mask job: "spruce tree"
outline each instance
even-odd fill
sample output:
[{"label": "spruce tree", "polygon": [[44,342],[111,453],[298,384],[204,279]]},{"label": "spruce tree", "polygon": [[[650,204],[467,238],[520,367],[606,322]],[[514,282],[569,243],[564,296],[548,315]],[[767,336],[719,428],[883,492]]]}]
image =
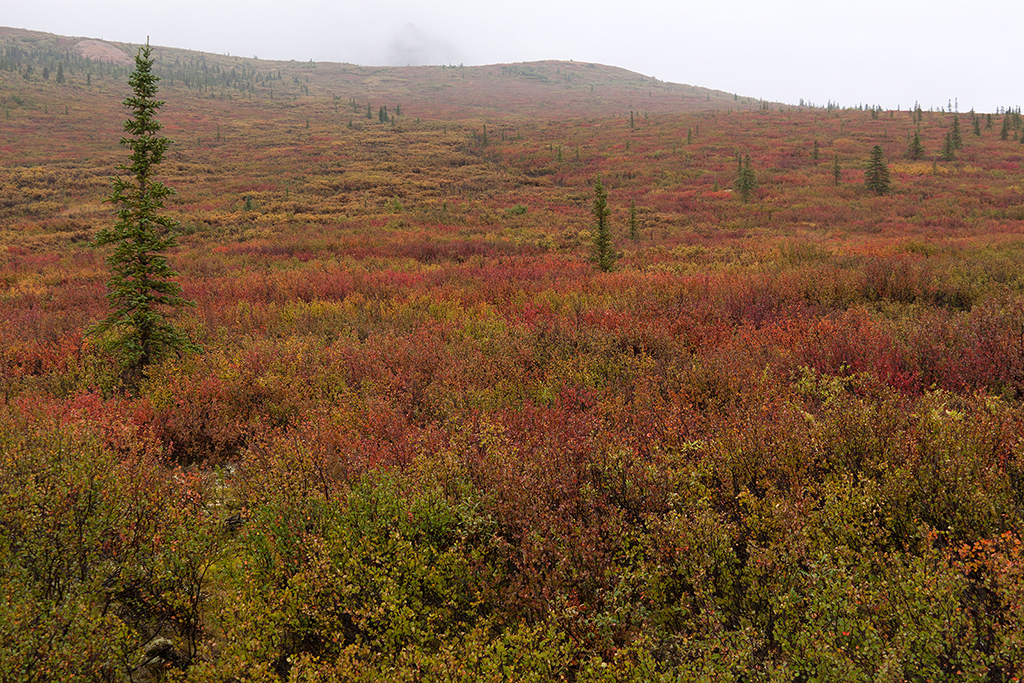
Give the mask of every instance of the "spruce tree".
[{"label": "spruce tree", "polygon": [[923,159],[925,155],[925,150],[920,135],[920,129],[918,128],[915,132],[912,140],[908,148],[908,157],[912,160],[919,160]]},{"label": "spruce tree", "polygon": [[838,157],[838,153],[834,157],[834,161],[832,170],[833,174],[834,185],[838,187],[840,184],[842,177],[842,172]]},{"label": "spruce tree", "polygon": [[610,210],[607,204],[607,193],[599,178],[595,183],[595,198],[592,209],[592,213],[597,222],[593,235],[593,251],[592,260],[601,271],[608,272],[614,268],[618,255],[613,248],[610,225]]},{"label": "spruce tree", "polygon": [[949,162],[956,160],[956,146],[951,131],[948,131],[944,139],[943,148],[941,155],[941,160]]},{"label": "spruce tree", "polygon": [[865,185],[876,194],[880,196],[889,192],[890,186],[889,170],[884,160],[884,154],[882,148],[877,144],[872,150],[867,166],[865,176]]},{"label": "spruce tree", "polygon": [[639,230],[635,200],[631,200],[630,204],[629,221],[629,237],[635,242],[639,242]]},{"label": "spruce tree", "polygon": [[757,181],[756,176],[751,166],[749,155],[746,155],[739,167],[736,185],[737,192],[739,192],[744,203],[748,203],[753,198],[753,194],[757,186]]},{"label": "spruce tree", "polygon": [[95,241],[96,246],[115,245],[106,261],[112,275],[108,282],[107,298],[112,310],[105,319],[90,329],[90,333],[120,359],[123,379],[130,387],[137,385],[145,368],[166,355],[196,349],[181,332],[166,319],[169,310],[195,304],[183,297],[180,285],[172,280],[177,274],[168,263],[165,252],[175,245],[174,231],[177,222],[157,213],[173,190],[153,179],[155,168],[162,160],[171,140],[157,135],[163,126],[154,117],[164,102],[155,100],[158,77],[152,73],[153,61],[148,43],[137,52],[134,69],[128,81],[134,93],[122,102],[132,114],[122,127],[127,134],[120,142],[132,152],[130,163],[119,165],[117,169],[131,173],[127,179],[117,176],[112,179],[112,192],[107,201],[117,206],[117,220],[112,227],[100,230]]},{"label": "spruce tree", "polygon": [[952,127],[950,133],[950,137],[955,149],[961,149],[963,145],[962,137],[959,122],[959,116],[954,116]]}]

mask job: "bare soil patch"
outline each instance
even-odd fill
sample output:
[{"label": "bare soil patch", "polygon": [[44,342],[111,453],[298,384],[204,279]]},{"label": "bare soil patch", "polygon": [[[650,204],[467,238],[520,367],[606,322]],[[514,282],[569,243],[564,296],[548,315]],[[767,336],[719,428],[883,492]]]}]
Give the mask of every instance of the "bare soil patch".
[{"label": "bare soil patch", "polygon": [[126,65],[131,64],[132,60],[128,55],[118,48],[110,44],[96,40],[83,40],[75,44],[75,51],[82,56],[94,60]]}]

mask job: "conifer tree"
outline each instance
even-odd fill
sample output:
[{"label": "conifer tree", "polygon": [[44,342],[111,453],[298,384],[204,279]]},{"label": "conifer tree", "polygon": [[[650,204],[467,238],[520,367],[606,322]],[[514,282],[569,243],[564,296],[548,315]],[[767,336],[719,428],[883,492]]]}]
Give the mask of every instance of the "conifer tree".
[{"label": "conifer tree", "polygon": [[841,181],[842,177],[842,172],[838,157],[838,153],[834,157],[834,161],[832,171],[833,175],[834,185],[838,187]]},{"label": "conifer tree", "polygon": [[637,214],[635,200],[631,200],[630,204],[629,221],[629,237],[635,242],[639,241],[639,232]]},{"label": "conifer tree", "polygon": [[963,144],[958,115],[954,117],[950,133],[951,141],[955,149],[962,149]]},{"label": "conifer tree", "polygon": [[757,186],[757,181],[756,176],[751,166],[749,156],[747,154],[739,166],[736,188],[739,192],[744,203],[748,203],[753,198],[753,194]]},{"label": "conifer tree", "polygon": [[131,162],[117,167],[131,174],[128,180],[116,175],[112,180],[112,192],[107,200],[117,206],[117,220],[112,227],[100,230],[95,241],[95,246],[114,245],[114,250],[106,259],[112,275],[108,282],[107,298],[112,310],[105,319],[89,330],[103,345],[119,356],[124,379],[130,387],[138,383],[146,366],[171,353],[179,353],[197,348],[167,319],[167,310],[195,305],[183,297],[180,285],[172,280],[177,274],[168,263],[165,252],[175,245],[174,231],[177,222],[157,213],[172,190],[153,178],[155,168],[162,160],[171,140],[157,135],[163,126],[154,117],[163,102],[155,100],[158,77],[152,73],[152,51],[148,43],[137,52],[134,70],[128,78],[134,93],[122,102],[132,113],[122,127],[128,135],[120,143],[132,151]]},{"label": "conifer tree", "polygon": [[919,160],[923,159],[925,155],[925,150],[920,135],[920,129],[918,128],[915,132],[911,142],[910,143],[908,149],[908,157],[912,160]]},{"label": "conifer tree", "polygon": [[956,160],[956,148],[951,131],[948,131],[944,139],[943,148],[941,154],[941,160],[949,162]]},{"label": "conifer tree", "polygon": [[890,182],[889,171],[884,159],[884,154],[882,148],[877,144],[872,150],[867,166],[865,176],[865,185],[876,194],[880,196],[886,194],[890,189]]},{"label": "conifer tree", "polygon": [[614,269],[618,256],[613,247],[610,226],[610,210],[607,204],[607,193],[600,179],[595,182],[595,198],[592,209],[592,213],[597,222],[593,235],[593,251],[592,260],[601,271],[608,272]]}]

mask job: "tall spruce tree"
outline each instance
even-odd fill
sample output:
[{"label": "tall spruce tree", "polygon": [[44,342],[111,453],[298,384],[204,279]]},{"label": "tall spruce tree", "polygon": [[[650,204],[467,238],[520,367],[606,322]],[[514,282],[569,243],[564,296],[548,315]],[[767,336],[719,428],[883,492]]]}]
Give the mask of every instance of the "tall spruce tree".
[{"label": "tall spruce tree", "polygon": [[925,154],[925,149],[921,140],[919,127],[915,132],[913,137],[908,147],[908,157],[912,160],[920,160],[924,158]]},{"label": "tall spruce tree", "polygon": [[607,193],[600,179],[595,182],[595,197],[592,209],[592,213],[597,222],[593,235],[593,249],[592,260],[601,271],[606,272],[613,270],[619,255],[613,248],[610,224],[610,210],[607,203]]},{"label": "tall spruce tree", "polygon": [[943,161],[951,162],[956,160],[956,146],[951,131],[947,131],[946,135],[944,139],[942,151],[940,156]]},{"label": "tall spruce tree", "polygon": [[195,304],[183,298],[181,286],[172,279],[178,274],[168,264],[165,252],[175,245],[174,231],[177,225],[172,219],[158,214],[172,190],[153,178],[155,168],[162,160],[171,140],[157,135],[163,126],[154,117],[164,102],[156,100],[158,77],[152,73],[152,50],[148,43],[135,56],[135,67],[128,81],[134,93],[122,102],[132,114],[122,127],[127,134],[120,142],[132,152],[130,163],[119,165],[117,169],[131,173],[127,179],[119,176],[112,177],[112,192],[107,201],[117,206],[115,225],[98,231],[95,246],[115,245],[106,262],[113,275],[108,281],[107,297],[111,310],[105,319],[90,329],[90,333],[120,359],[123,379],[130,388],[138,384],[145,367],[167,355],[197,348],[167,318],[170,310]]},{"label": "tall spruce tree", "polygon": [[637,213],[635,202],[635,200],[631,200],[629,214],[629,237],[635,242],[639,242],[639,229]]},{"label": "tall spruce tree", "polygon": [[752,198],[757,186],[757,182],[756,175],[751,166],[749,155],[745,155],[739,166],[737,178],[736,187],[744,203],[748,203]]},{"label": "tall spruce tree", "polygon": [[950,133],[950,137],[955,149],[960,150],[963,146],[962,136],[960,128],[958,115],[956,115],[953,120]]},{"label": "tall spruce tree", "polygon": [[890,188],[890,179],[888,167],[884,159],[884,154],[882,148],[877,144],[872,150],[866,169],[865,176],[865,185],[876,194],[880,196],[889,192]]},{"label": "tall spruce tree", "polygon": [[842,170],[838,158],[838,154],[835,154],[834,159],[832,170],[833,176],[834,185],[838,187],[842,179]]}]

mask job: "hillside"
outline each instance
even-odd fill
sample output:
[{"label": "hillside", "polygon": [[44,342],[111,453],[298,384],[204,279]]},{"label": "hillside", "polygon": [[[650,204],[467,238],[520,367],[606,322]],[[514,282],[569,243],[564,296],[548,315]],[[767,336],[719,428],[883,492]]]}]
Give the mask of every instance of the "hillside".
[{"label": "hillside", "polygon": [[[402,104],[408,115],[426,118],[469,119],[498,115],[531,116],[542,110],[547,118],[608,116],[626,114],[631,110],[655,113],[679,113],[712,110],[751,110],[762,106],[762,102],[711,89],[663,82],[618,68],[595,64],[553,61],[484,66],[366,67],[347,64],[263,60],[197,52],[183,49],[155,47],[156,71],[164,80],[165,91],[171,94],[183,89],[203,99],[242,99],[267,105],[304,105],[317,101],[367,103],[389,106]],[[30,71],[29,82],[41,81],[44,68],[55,73],[60,62],[66,62],[68,84],[81,84],[91,68],[102,78],[110,73],[122,81],[137,46],[0,27],[0,47],[5,55],[4,70]]]},{"label": "hillside", "polygon": [[[126,355],[89,330],[107,314],[108,248],[91,246],[99,231],[114,223],[110,176],[122,172],[128,47],[6,29],[0,39],[0,667],[3,681],[522,681],[1020,680],[1024,665],[1024,122],[1019,111],[955,113],[778,106],[644,78],[609,67],[559,62],[482,67],[384,68],[253,60],[159,48],[161,121],[173,143],[156,176],[176,191],[162,214],[179,221],[177,244],[166,255],[191,306],[165,313],[197,348],[168,352],[138,377],[127,371]],[[614,267],[602,272],[594,261],[601,191],[606,189]],[[880,157],[890,182],[876,191],[865,184],[868,159]]]}]

